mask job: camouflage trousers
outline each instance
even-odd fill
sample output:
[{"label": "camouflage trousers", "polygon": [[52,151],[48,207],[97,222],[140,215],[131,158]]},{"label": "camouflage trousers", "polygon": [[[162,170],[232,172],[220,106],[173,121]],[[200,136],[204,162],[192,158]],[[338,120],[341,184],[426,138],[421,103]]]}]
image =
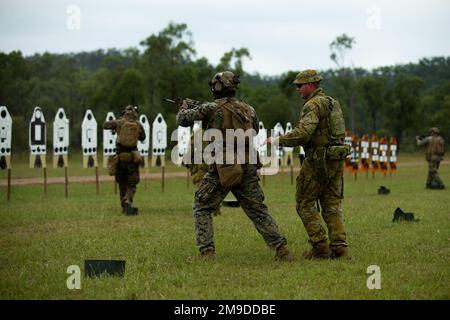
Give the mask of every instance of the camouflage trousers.
[{"label": "camouflage trousers", "polygon": [[[205,175],[207,174],[208,170],[208,165],[204,164],[197,165],[199,164],[191,164],[189,168],[190,170],[192,182],[195,186],[199,187],[200,183]],[[221,214],[220,206],[220,204],[214,213],[213,212],[214,216],[217,216]]]},{"label": "camouflage trousers", "polygon": [[243,165],[243,175],[242,182],[238,185],[230,189],[224,187],[220,184],[217,172],[213,170],[209,170],[202,180],[195,196],[193,211],[195,227],[196,244],[201,252],[210,249],[214,249],[213,214],[218,208],[225,197],[231,191],[239,202],[244,211],[252,221],[255,227],[270,248],[275,249],[280,246],[287,243],[283,235],[280,234],[276,222],[269,213],[267,206],[263,203],[264,199],[264,195],[259,183],[259,179],[255,165]]},{"label": "camouflage trousers", "polygon": [[428,175],[426,185],[427,188],[439,188],[444,187],[444,186],[443,182],[438,173],[438,171],[440,163],[440,159],[431,159],[428,163]]},{"label": "camouflage trousers", "polygon": [[[347,246],[345,229],[341,204],[343,197],[343,160],[327,160],[328,176],[328,181],[322,184],[318,181],[315,169],[310,161],[306,159],[297,178],[296,191],[296,210],[301,219],[309,237],[309,242],[313,245],[322,241],[328,241],[329,235],[330,246]],[[321,215],[326,225],[328,230],[328,235],[321,222]],[[322,209],[321,214],[316,206],[317,201]]]},{"label": "camouflage trousers", "polygon": [[120,195],[120,200],[122,207],[126,203],[132,204],[134,195],[136,191],[137,187],[136,187],[140,180],[139,173],[139,164],[132,162],[122,162],[118,161],[117,168],[115,177],[116,181],[119,185]]}]

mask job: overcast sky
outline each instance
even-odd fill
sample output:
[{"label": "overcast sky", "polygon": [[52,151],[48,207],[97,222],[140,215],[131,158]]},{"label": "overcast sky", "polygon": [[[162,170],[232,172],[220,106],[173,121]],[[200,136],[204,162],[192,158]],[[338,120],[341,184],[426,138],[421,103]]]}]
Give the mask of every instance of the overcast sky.
[{"label": "overcast sky", "polygon": [[[0,0],[0,51],[20,50],[26,55],[47,51],[55,53],[88,51],[97,49],[139,47],[139,42],[153,33],[158,33],[171,22],[186,23],[193,36],[194,46],[197,51],[197,57],[205,57],[215,65],[224,53],[232,48],[247,47],[253,59],[244,61],[244,70],[270,75],[276,75],[286,71],[310,68],[324,69],[335,66],[330,59],[329,45],[337,35],[345,33],[355,38],[356,44],[348,56],[347,63],[366,68],[418,61],[421,57],[450,56],[450,1],[445,0],[407,1],[382,0],[340,1],[325,0],[315,1],[274,0],[270,1],[258,0],[185,0],[98,0]],[[77,7],[81,13],[77,21]],[[71,10],[70,5],[76,5],[75,11]]]}]

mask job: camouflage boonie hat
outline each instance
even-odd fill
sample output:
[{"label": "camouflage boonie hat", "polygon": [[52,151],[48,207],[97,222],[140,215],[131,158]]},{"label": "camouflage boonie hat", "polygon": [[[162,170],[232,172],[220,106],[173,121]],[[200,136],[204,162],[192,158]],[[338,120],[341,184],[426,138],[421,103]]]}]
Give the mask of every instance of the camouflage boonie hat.
[{"label": "camouflage boonie hat", "polygon": [[228,89],[232,89],[237,90],[240,82],[239,76],[230,71],[224,71],[216,74],[214,76],[210,82],[209,83],[213,91],[221,91],[226,88]]},{"label": "camouflage boonie hat", "polygon": [[439,134],[440,133],[438,128],[436,127],[432,127],[432,129],[431,127],[429,131],[431,135],[431,133]]},{"label": "camouflage boonie hat", "polygon": [[302,84],[318,82],[318,81],[322,80],[322,77],[318,74],[316,70],[312,70],[310,68],[309,70],[305,70],[298,73],[294,81],[292,82],[295,84]]}]

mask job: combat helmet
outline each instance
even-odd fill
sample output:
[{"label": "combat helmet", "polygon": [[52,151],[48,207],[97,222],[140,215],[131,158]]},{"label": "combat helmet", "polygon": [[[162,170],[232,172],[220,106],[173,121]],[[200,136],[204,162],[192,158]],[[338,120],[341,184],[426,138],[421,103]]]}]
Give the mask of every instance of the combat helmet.
[{"label": "combat helmet", "polygon": [[295,80],[292,82],[295,84],[304,84],[317,82],[322,80],[322,77],[318,74],[316,70],[309,69],[300,72],[297,74]]},{"label": "combat helmet", "polygon": [[438,128],[436,127],[432,127],[431,129],[430,127],[429,133],[432,134],[438,134],[440,133]]},{"label": "combat helmet", "polygon": [[137,120],[138,118],[137,107],[131,106],[133,105],[128,105],[123,112],[123,116],[128,119],[131,120]]},{"label": "combat helmet", "polygon": [[240,82],[239,76],[230,71],[225,71],[215,74],[214,76],[210,82],[209,83],[212,92],[215,93],[226,91],[230,91],[235,92],[238,88],[238,86]]}]

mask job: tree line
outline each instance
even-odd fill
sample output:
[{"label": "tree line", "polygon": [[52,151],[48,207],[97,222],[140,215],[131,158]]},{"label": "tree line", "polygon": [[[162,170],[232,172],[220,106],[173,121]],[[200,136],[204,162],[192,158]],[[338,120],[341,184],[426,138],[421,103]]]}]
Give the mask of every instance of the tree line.
[{"label": "tree line", "polygon": [[[99,124],[103,122],[107,112],[112,111],[118,116],[127,104],[138,105],[140,113],[145,113],[152,122],[157,113],[162,113],[168,125],[169,132],[175,129],[176,106],[162,102],[163,98],[189,97],[201,101],[212,100],[208,84],[214,73],[225,69],[234,71],[241,76],[241,88],[238,93],[239,97],[254,106],[260,119],[264,122],[266,128],[271,128],[277,123],[297,123],[301,108],[300,99],[292,82],[299,70],[293,70],[273,77],[245,72],[245,61],[252,58],[248,48],[232,48],[224,54],[216,66],[203,57],[197,57],[191,32],[186,24],[170,23],[167,27],[140,42],[139,47],[122,50],[113,49],[65,54],[44,53],[26,57],[19,51],[8,53],[0,52],[0,105],[6,105],[13,118],[13,143],[15,151],[28,151],[28,125],[35,105],[43,108],[49,133],[57,109],[63,106],[70,121],[70,141],[72,150],[81,147],[81,122],[86,109],[92,109]],[[381,67],[371,70],[350,67],[343,63],[346,52],[352,48],[355,40],[343,34],[330,44],[330,59],[337,63],[335,69],[319,70],[324,78],[322,84],[327,94],[337,97],[343,108],[348,129],[359,136],[363,133],[397,137],[401,149],[411,151],[414,147],[414,136],[426,134],[431,126],[437,126],[448,143],[450,135],[450,57],[423,58],[416,63]],[[52,135],[48,133],[48,144],[51,145]]]}]

